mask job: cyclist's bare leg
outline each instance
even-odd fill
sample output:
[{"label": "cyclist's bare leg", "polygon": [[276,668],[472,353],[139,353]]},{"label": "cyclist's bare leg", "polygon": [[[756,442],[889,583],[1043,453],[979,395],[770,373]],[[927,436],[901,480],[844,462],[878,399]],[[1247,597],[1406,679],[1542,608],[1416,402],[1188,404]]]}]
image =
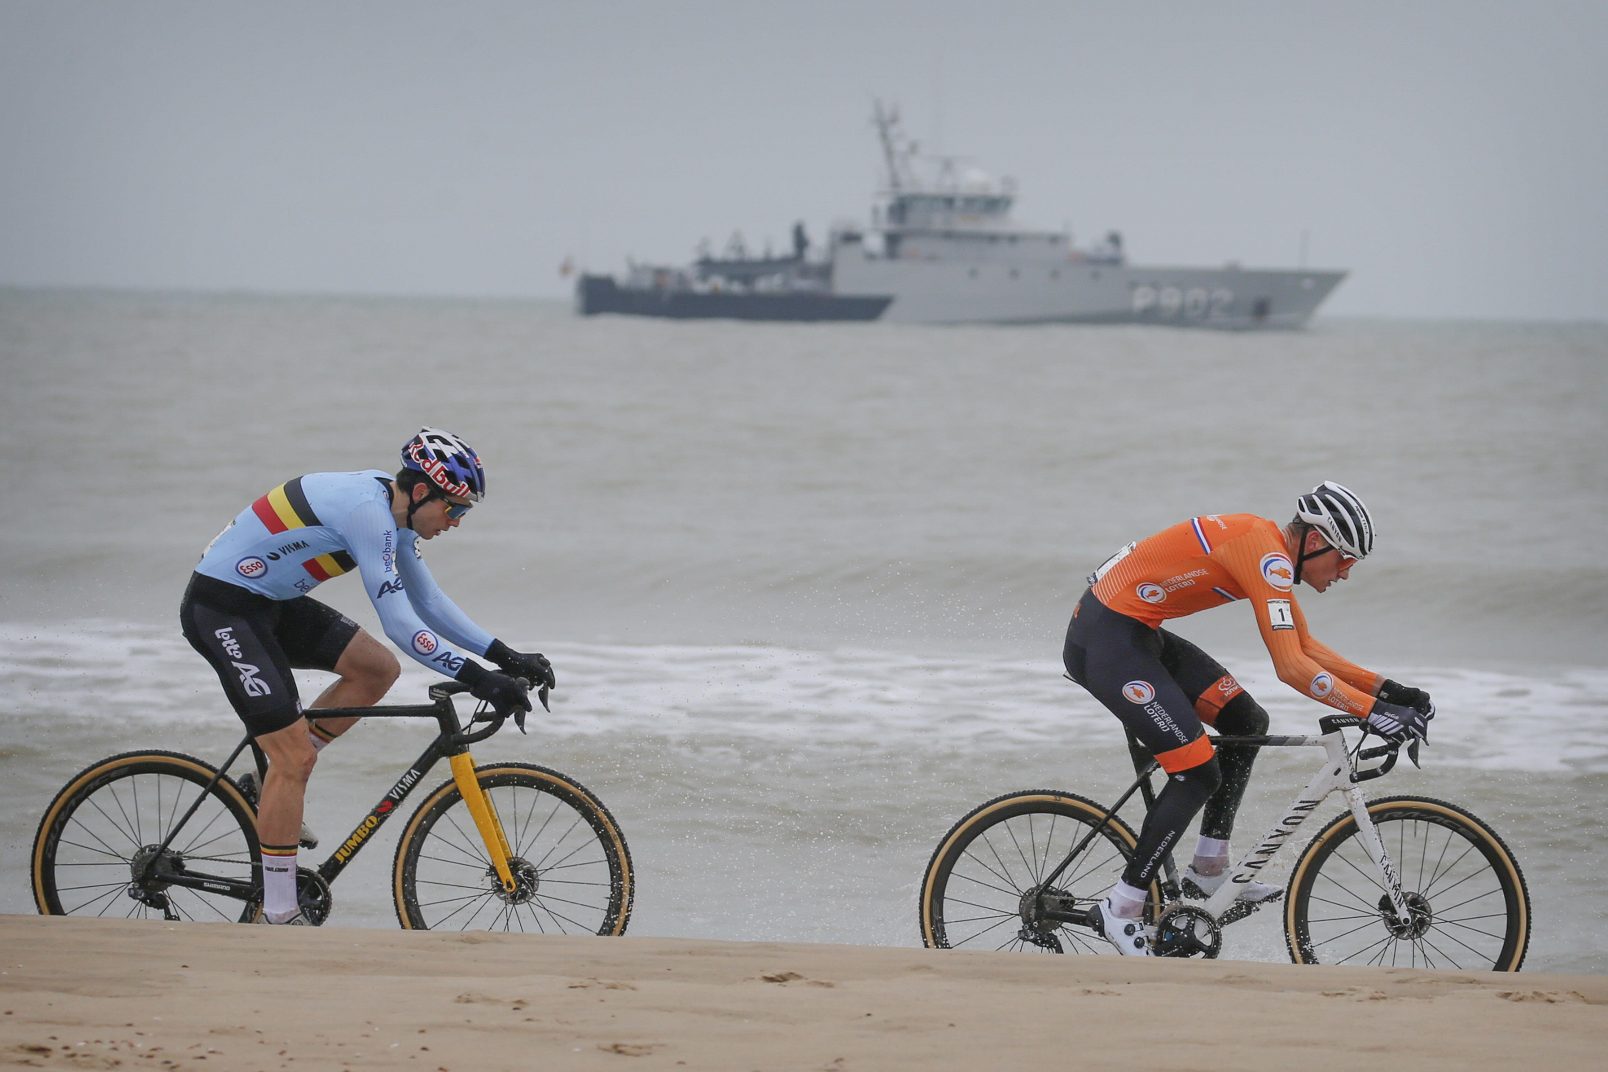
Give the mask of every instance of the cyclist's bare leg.
[{"label": "cyclist's bare leg", "polygon": [[298,842],[306,786],[316,760],[316,753],[309,739],[306,718],[255,739],[268,759],[268,769],[260,790],[257,822],[260,841],[265,845],[294,846]]},{"label": "cyclist's bare leg", "polygon": [[263,910],[269,922],[280,922],[294,915],[298,906],[296,884],[297,855],[306,785],[316,760],[316,751],[309,736],[307,719],[301,718],[288,726],[255,738],[267,759],[268,767],[259,792],[257,825],[262,854]]},{"label": "cyclist's bare leg", "polygon": [[365,707],[375,705],[382,699],[400,674],[400,666],[396,657],[367,631],[359,629],[344,649],[334,669],[339,678],[319,695],[308,708],[309,718],[316,718],[319,729],[329,739],[337,738],[358,721],[357,717],[317,718],[316,709],[335,707]]},{"label": "cyclist's bare leg", "polygon": [[[264,909],[272,921],[291,914],[296,909],[295,872],[297,843],[304,839],[302,822],[306,789],[321,742],[330,742],[359,720],[355,717],[319,720],[319,737],[314,737],[306,716],[291,725],[256,738],[269,763],[258,801],[258,828],[264,856]],[[368,707],[382,699],[401,671],[396,658],[365,631],[357,630],[333,667],[338,679],[321,693],[307,713],[315,714],[318,707]]]}]

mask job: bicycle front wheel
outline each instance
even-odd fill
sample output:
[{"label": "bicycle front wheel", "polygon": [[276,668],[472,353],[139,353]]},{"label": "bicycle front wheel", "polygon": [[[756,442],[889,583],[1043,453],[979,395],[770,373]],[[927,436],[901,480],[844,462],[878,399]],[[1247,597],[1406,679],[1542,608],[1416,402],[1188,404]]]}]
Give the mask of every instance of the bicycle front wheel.
[{"label": "bicycle front wheel", "polygon": [[[34,841],[31,871],[35,903],[41,914],[123,918],[175,918],[208,921],[248,921],[253,911],[251,900],[220,891],[227,882],[238,890],[252,886],[261,860],[253,810],[227,777],[206,790],[217,770],[191,757],[163,750],[120,754],[91,765],[68,782],[47,808]],[[183,827],[169,840],[180,821]]]},{"label": "bicycle front wheel", "polygon": [[394,868],[394,894],[399,921],[404,928],[509,931],[540,933],[619,935],[625,931],[634,898],[634,875],[626,842],[610,812],[586,788],[562,774],[533,764],[500,764],[476,768],[477,778],[504,830],[513,854],[509,862],[517,883],[513,893],[505,890],[467,806],[454,782],[443,783],[417,810],[399,839]]},{"label": "bicycle front wheel", "polygon": [[[926,869],[919,905],[923,943],[932,948],[966,948],[1031,952],[1117,953],[1115,949],[1092,930],[1042,917],[1038,906],[1049,899],[1064,907],[1089,909],[1118,881],[1138,839],[1123,821],[1090,800],[1065,792],[1042,790],[1008,794],[983,804],[959,821],[940,842]],[[1088,837],[1088,841],[1053,884],[1045,887],[1045,877]],[[1158,882],[1152,886],[1145,919],[1151,922],[1162,897]]]},{"label": "bicycle front wheel", "polygon": [[1458,806],[1429,798],[1395,797],[1369,801],[1368,811],[1389,857],[1400,876],[1411,919],[1399,920],[1391,908],[1383,877],[1358,836],[1357,822],[1348,810],[1321,830],[1294,865],[1287,899],[1285,926],[1290,955],[1296,963],[1363,964],[1431,969],[1519,971],[1530,937],[1530,902],[1524,877],[1503,840],[1473,814]]}]

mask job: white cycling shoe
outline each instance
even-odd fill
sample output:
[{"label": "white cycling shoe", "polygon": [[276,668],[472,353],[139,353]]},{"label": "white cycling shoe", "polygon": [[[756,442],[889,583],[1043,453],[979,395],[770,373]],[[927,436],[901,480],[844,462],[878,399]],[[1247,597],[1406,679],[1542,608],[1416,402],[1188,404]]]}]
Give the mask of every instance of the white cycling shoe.
[{"label": "white cycling shoe", "polygon": [[1131,919],[1118,916],[1111,905],[1111,899],[1107,897],[1099,902],[1097,907],[1103,936],[1124,956],[1142,956],[1147,957],[1152,955],[1149,932],[1140,919]]},{"label": "white cycling shoe", "polygon": [[[1214,895],[1228,878],[1228,871],[1215,875],[1201,875],[1192,864],[1183,872],[1181,883],[1185,896],[1197,899],[1204,899]],[[1262,903],[1279,897],[1284,892],[1280,888],[1258,881],[1251,881],[1243,884],[1235,900],[1255,904]]]}]

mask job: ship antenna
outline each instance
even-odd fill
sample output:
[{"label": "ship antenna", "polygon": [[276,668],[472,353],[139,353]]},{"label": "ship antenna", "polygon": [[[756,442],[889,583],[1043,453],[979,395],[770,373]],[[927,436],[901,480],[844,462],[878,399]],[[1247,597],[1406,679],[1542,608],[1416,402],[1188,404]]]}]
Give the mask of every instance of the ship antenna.
[{"label": "ship antenna", "polygon": [[879,99],[874,99],[874,122],[877,128],[887,165],[889,190],[893,193],[899,193],[902,187],[902,169],[899,158],[899,151],[896,143],[898,118],[896,106],[885,108]]}]

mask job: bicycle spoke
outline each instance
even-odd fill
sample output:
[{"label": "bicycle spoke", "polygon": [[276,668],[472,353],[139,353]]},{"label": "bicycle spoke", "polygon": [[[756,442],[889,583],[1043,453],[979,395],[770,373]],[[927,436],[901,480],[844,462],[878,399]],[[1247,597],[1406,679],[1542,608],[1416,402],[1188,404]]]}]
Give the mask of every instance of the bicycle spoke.
[{"label": "bicycle spoke", "polygon": [[1434,970],[1516,970],[1528,943],[1528,904],[1522,878],[1499,854],[1506,850],[1496,836],[1464,810],[1440,801],[1406,797],[1377,802],[1368,812],[1398,866],[1406,865],[1401,878],[1406,917],[1398,919],[1383,898],[1373,899],[1386,889],[1369,864],[1352,816],[1338,817],[1315,839],[1310,860],[1298,866],[1298,888],[1292,885],[1291,948],[1297,960],[1406,966]]},{"label": "bicycle spoke", "polygon": [[[57,796],[41,825],[36,889],[42,911],[114,918],[162,918],[164,910],[151,906],[158,898],[166,898],[167,912],[178,919],[233,919],[241,913],[240,901],[221,891],[170,885],[169,879],[185,871],[203,880],[234,882],[252,880],[254,833],[249,814],[231,812],[229,800],[205,790],[214,783],[211,770],[175,753],[154,752],[119,755],[86,770]],[[158,857],[156,850],[166,839],[170,842]],[[135,859],[146,861],[137,870]]]},{"label": "bicycle spoke", "polygon": [[513,885],[506,888],[492,865],[488,847],[460,794],[441,797],[429,806],[423,822],[398,845],[398,865],[402,894],[398,908],[408,926],[527,933],[618,933],[627,895],[628,858],[621,859],[622,844],[604,838],[606,815],[590,797],[564,787],[553,772],[513,765],[480,775],[482,788],[507,840]]},{"label": "bicycle spoke", "polygon": [[997,922],[971,935],[957,943],[952,944],[951,948],[957,948],[994,931],[1001,926],[1013,922],[1016,918],[1014,914],[1010,916],[1003,917]]},{"label": "bicycle spoke", "polygon": [[[958,823],[941,842],[923,885],[923,935],[928,944],[949,948],[983,947],[1004,951],[1096,953],[1113,952],[1104,939],[1082,924],[1065,923],[1040,915],[1073,903],[1089,903],[1111,887],[1125,865],[1132,832],[1093,803],[1071,796],[1026,793],[991,801]],[[1028,889],[1042,892],[1035,901],[1023,904]],[[1084,845],[1073,858],[1073,847]],[[1040,945],[1039,934],[1050,940]]]},{"label": "bicycle spoke", "polygon": [[1016,894],[1021,892],[1020,887],[1015,884],[1013,879],[990,866],[987,862],[976,856],[968,849],[964,852],[964,857],[971,860],[984,870],[1007,885],[1001,888],[1001,892]]},{"label": "bicycle spoke", "polygon": [[[1443,868],[1438,866],[1435,874],[1431,876],[1431,881],[1425,887],[1422,892],[1427,893],[1434,889],[1434,885],[1443,877],[1450,874],[1457,865],[1471,853],[1475,851],[1475,846],[1470,843],[1456,859],[1446,863]],[[1448,835],[1448,846],[1450,842],[1450,835]],[[1466,881],[1466,878],[1458,881]]]}]

